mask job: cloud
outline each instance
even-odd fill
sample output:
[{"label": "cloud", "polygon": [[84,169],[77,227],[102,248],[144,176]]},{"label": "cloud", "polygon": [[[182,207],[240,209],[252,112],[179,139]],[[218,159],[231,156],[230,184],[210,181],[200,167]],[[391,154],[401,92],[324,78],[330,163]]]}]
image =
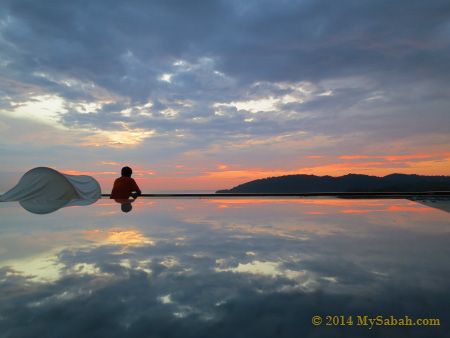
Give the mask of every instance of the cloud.
[{"label": "cloud", "polygon": [[[152,206],[135,206],[132,214],[126,214],[126,226],[111,229],[111,224],[125,219],[102,213],[117,207],[114,202],[104,201],[80,211],[72,207],[39,219],[26,214],[19,218],[14,210],[4,209],[5,230],[10,234],[29,233],[29,238],[16,236],[17,245],[28,243],[28,258],[20,249],[9,267],[3,263],[0,272],[0,310],[2,327],[9,336],[47,335],[92,337],[109,335],[119,337],[149,335],[199,337],[228,337],[243,333],[247,337],[333,336],[344,333],[350,337],[359,337],[367,332],[368,327],[356,325],[357,316],[393,316],[397,318],[439,318],[442,325],[430,327],[376,327],[372,329],[380,334],[389,333],[399,337],[445,335],[445,322],[449,318],[448,267],[439,263],[448,259],[448,238],[446,214],[431,210],[427,216],[405,216],[406,211],[396,210],[394,215],[355,215],[339,213],[350,205],[354,208],[382,208],[411,206],[413,202],[397,200],[358,201],[320,200],[262,200],[245,204],[245,208],[218,209],[224,201],[184,200],[163,200]],[[311,326],[312,316],[353,316],[354,326]],[[39,279],[28,271],[37,261],[57,268],[57,274],[51,278]],[[33,250],[43,250],[40,244],[50,242],[58,250],[40,252],[40,258],[33,256]],[[28,262],[35,257],[35,261],[22,272],[18,268],[20,262]],[[312,209],[324,212],[314,215],[308,214]],[[238,201],[231,199],[233,203],[253,202],[244,199]],[[18,218],[25,222],[17,229]]]},{"label": "cloud", "polygon": [[[37,3],[27,0],[6,0],[0,7],[0,50],[2,73],[0,80],[0,113],[2,117],[18,116],[26,124],[31,120],[50,121],[55,130],[70,130],[70,138],[63,140],[39,134],[35,142],[65,143],[79,147],[93,146],[94,157],[110,152],[104,148],[134,147],[129,156],[134,162],[147,155],[162,162],[185,160],[184,154],[212,150],[204,159],[208,166],[241,162],[251,168],[255,162],[267,161],[265,156],[279,157],[279,169],[297,167],[296,158],[320,152],[344,156],[353,153],[377,155],[377,149],[393,144],[385,156],[410,155],[420,147],[448,147],[449,100],[447,62],[450,50],[448,35],[448,5],[441,1],[410,1],[407,9],[400,2],[384,1],[362,2],[317,0],[272,2],[212,1],[103,1],[70,3],[48,0]],[[259,141],[281,137],[287,145],[280,157],[280,144],[266,144],[263,152],[250,156]],[[26,138],[19,133],[8,141],[26,147]],[[50,151],[44,146],[38,151],[41,156]],[[103,161],[118,161],[112,155]],[[61,164],[70,157],[61,155]],[[210,161],[213,152],[218,162]]]}]

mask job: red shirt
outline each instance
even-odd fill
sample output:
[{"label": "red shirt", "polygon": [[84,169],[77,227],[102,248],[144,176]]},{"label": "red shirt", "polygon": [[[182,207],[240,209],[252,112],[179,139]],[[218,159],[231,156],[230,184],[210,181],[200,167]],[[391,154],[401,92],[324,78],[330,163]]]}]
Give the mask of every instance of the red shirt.
[{"label": "red shirt", "polygon": [[130,194],[134,191],[140,190],[134,179],[130,177],[122,176],[121,177],[116,179],[110,196],[110,199],[127,199],[132,195]]}]

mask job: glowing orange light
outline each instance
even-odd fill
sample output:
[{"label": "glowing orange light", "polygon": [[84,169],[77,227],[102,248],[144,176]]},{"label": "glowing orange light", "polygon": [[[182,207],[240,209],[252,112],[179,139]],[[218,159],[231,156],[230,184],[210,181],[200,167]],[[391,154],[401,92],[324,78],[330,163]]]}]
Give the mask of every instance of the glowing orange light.
[{"label": "glowing orange light", "polygon": [[450,156],[450,153],[436,153],[434,154],[418,154],[402,155],[398,155],[376,156],[358,155],[342,156],[339,158],[344,159],[364,159],[371,158],[386,159],[389,161],[395,161],[411,159],[418,158],[418,159],[422,158],[441,157]]},{"label": "glowing orange light", "polygon": [[91,171],[87,171],[69,170],[59,170],[61,173],[69,175],[87,175],[91,176],[106,175],[117,175],[117,173],[116,172],[100,171],[95,171],[97,172]]},{"label": "glowing orange light", "polygon": [[148,238],[143,236],[139,231],[134,229],[113,228],[108,230],[103,230],[79,231],[86,236],[84,237],[91,241],[96,242],[100,244],[112,244],[117,245],[117,244],[129,246],[136,246],[146,244],[153,244],[155,243]]},{"label": "glowing orange light", "polygon": [[396,212],[400,211],[415,212],[421,212],[419,213],[426,212],[432,212],[434,211],[430,208],[424,207],[407,207],[391,206],[386,209],[376,210],[342,210],[341,213],[354,213],[358,214],[361,213],[382,212]]}]

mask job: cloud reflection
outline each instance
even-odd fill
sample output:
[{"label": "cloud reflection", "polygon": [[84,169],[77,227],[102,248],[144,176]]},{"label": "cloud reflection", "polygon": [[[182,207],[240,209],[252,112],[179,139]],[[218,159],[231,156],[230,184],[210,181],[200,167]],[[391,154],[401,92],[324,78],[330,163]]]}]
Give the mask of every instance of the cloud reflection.
[{"label": "cloud reflection", "polygon": [[[430,209],[434,224],[429,230],[427,222],[406,212],[411,228],[401,229],[392,224],[373,224],[371,214],[350,215],[336,212],[335,207],[346,209],[348,205],[319,204],[323,214],[310,215],[306,206],[318,204],[291,202],[250,204],[240,209],[219,209],[220,205],[201,200],[157,200],[153,206],[136,206],[136,213],[94,216],[116,206],[112,200],[86,209],[85,215],[69,209],[60,218],[48,216],[47,221],[64,222],[69,230],[73,221],[73,242],[53,254],[52,260],[59,267],[59,277],[49,282],[37,281],[26,271],[20,272],[12,265],[0,269],[0,322],[7,330],[7,337],[18,337],[33,334],[38,336],[97,337],[101,336],[122,337],[158,336],[171,337],[332,337],[336,336],[359,337],[368,335],[407,337],[444,337],[448,327],[444,324],[450,317],[448,283],[450,268],[440,262],[448,261],[448,214]],[[441,318],[441,327],[375,327],[372,332],[366,327],[316,327],[311,324],[311,317],[331,315],[408,316],[412,318]],[[379,208],[388,209],[411,201],[380,200],[368,202]],[[251,231],[256,225],[268,231]],[[41,229],[37,236],[45,236],[45,229]],[[93,223],[97,226],[91,230],[87,223]]]},{"label": "cloud reflection", "polygon": [[131,245],[144,245],[146,244],[151,245],[155,243],[144,236],[138,231],[133,229],[113,228],[106,231],[102,230],[80,231],[88,240],[102,244],[119,244],[128,246]]}]

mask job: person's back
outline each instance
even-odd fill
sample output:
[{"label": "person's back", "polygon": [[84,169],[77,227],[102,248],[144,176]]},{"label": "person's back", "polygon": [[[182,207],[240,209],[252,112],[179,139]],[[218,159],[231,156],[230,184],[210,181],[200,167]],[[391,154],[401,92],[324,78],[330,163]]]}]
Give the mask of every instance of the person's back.
[{"label": "person's back", "polygon": [[140,195],[141,195],[141,191],[133,178],[131,178],[132,170],[128,167],[124,167],[121,172],[122,176],[116,179],[110,196],[111,199],[128,199],[131,195],[131,197],[135,198]]}]

